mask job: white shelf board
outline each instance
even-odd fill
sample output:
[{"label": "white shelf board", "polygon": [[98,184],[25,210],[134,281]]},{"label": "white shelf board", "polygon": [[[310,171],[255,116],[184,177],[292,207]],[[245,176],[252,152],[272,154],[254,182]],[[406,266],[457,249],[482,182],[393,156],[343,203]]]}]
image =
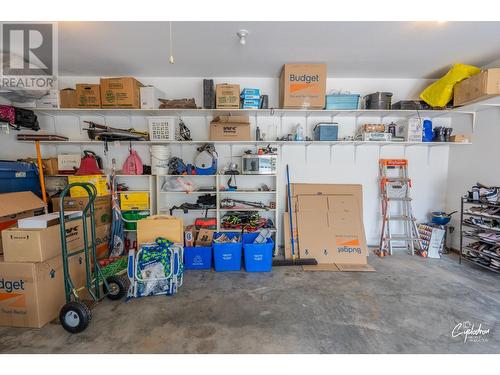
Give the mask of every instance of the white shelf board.
[{"label": "white shelf board", "polygon": [[128,190],[126,191],[117,191],[117,194],[121,194],[134,193],[150,193],[150,190]]},{"label": "white shelf board", "polygon": [[285,117],[310,116],[321,117],[328,116],[389,117],[406,117],[417,116],[431,118],[444,116],[465,115],[471,114],[474,110],[466,106],[451,109],[437,110],[375,110],[367,109],[345,110],[297,109],[187,109],[159,109],[153,110],[131,109],[31,109],[38,114],[53,116],[76,116],[80,117],[87,116],[145,116],[186,116],[201,117],[223,115],[271,116]]},{"label": "white shelf board", "polygon": [[[244,144],[266,145],[270,144],[283,146],[284,145],[297,145],[301,146],[320,145],[326,146],[345,145],[352,145],[356,146],[363,145],[401,145],[405,146],[412,145],[429,146],[427,147],[450,145],[454,146],[461,145],[468,145],[472,143],[446,142],[426,142],[384,141],[209,141],[206,140],[202,141],[166,141],[161,143],[162,144],[195,145],[208,143],[217,144]],[[40,141],[41,144],[68,145],[75,145],[104,144],[104,142],[87,140],[72,140],[68,141]],[[133,144],[149,144],[153,143],[158,144],[158,142],[142,141],[132,141]],[[19,141],[17,142],[30,143],[34,143],[34,141]],[[113,147],[113,142],[109,142],[109,147]],[[128,141],[123,141],[122,144],[128,144]],[[214,176],[212,175],[202,175],[205,176]],[[188,175],[192,177],[197,175]]]},{"label": "white shelf board", "polygon": [[222,194],[276,194],[276,191],[244,191],[240,190],[232,191],[219,190],[219,193]]},{"label": "white shelf board", "polygon": [[210,191],[195,191],[191,192],[177,191],[161,191],[158,193],[163,194],[171,194],[190,195],[195,195],[212,194],[216,194],[216,190],[212,190]]},{"label": "white shelf board", "polygon": [[238,211],[251,211],[274,212],[275,210],[276,209],[272,209],[254,208],[250,208],[246,207],[248,208],[221,208],[218,210],[223,211],[233,212]]}]

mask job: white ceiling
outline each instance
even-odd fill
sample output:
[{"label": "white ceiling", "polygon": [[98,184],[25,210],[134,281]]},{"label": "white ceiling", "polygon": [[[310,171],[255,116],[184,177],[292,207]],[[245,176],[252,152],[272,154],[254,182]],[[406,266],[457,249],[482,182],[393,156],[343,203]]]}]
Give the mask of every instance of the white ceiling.
[{"label": "white ceiling", "polygon": [[[369,78],[437,78],[452,64],[458,62],[483,66],[500,58],[500,22],[256,22],[173,22],[173,32],[175,65],[169,64],[169,31],[168,22],[60,22],[59,27],[59,75],[97,76],[132,75],[146,77],[172,76],[211,77],[278,77],[282,63],[301,62],[327,62],[330,77]],[[240,45],[235,32],[243,28],[250,32],[246,46]]]}]

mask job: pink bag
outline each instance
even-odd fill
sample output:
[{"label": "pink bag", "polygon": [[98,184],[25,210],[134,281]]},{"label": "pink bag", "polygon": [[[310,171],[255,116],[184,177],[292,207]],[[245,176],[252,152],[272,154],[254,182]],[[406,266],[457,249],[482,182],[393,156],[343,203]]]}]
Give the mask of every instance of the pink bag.
[{"label": "pink bag", "polygon": [[4,122],[8,122],[11,125],[15,125],[15,108],[11,106],[4,105],[0,105],[0,121]]},{"label": "pink bag", "polygon": [[130,150],[130,154],[125,161],[122,168],[122,173],[126,175],[142,175],[143,173],[143,164],[141,159],[135,150],[131,149]]}]

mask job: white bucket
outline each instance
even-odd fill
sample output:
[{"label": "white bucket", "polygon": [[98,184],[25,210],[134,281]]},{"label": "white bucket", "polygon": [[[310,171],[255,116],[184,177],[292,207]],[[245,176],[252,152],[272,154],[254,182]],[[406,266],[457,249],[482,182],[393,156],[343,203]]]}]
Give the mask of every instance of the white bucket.
[{"label": "white bucket", "polygon": [[168,164],[170,157],[170,151],[168,145],[154,145],[150,147],[151,157],[151,165],[152,171],[150,172],[154,175],[163,175],[168,174],[169,169]]}]

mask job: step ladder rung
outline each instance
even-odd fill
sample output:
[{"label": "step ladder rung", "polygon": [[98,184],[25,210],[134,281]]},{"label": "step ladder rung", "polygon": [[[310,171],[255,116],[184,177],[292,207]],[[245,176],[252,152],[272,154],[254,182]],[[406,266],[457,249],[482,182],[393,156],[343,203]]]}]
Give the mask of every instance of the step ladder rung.
[{"label": "step ladder rung", "polygon": [[399,182],[397,181],[408,182],[412,180],[410,178],[394,177],[383,177],[382,180],[386,182]]},{"label": "step ladder rung", "polygon": [[416,221],[416,218],[411,217],[407,216],[389,216],[387,219],[387,220],[392,221]]},{"label": "step ladder rung", "polygon": [[407,236],[403,234],[401,235],[394,235],[394,234],[389,237],[384,237],[385,240],[394,241],[413,241],[420,240],[420,238],[419,237]]}]

